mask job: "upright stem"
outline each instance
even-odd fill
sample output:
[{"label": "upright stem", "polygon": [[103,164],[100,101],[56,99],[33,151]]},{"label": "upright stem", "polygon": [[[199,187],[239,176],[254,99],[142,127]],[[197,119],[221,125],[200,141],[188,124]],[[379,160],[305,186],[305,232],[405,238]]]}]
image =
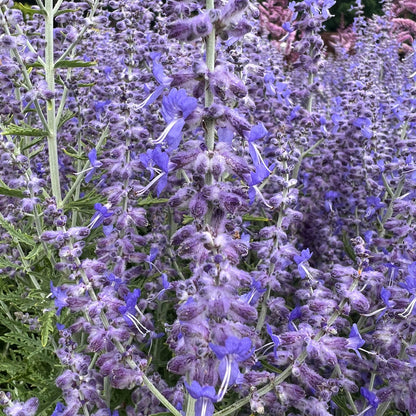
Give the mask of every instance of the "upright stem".
[{"label": "upright stem", "polygon": [[[212,31],[206,40],[206,64],[209,72],[213,72],[215,67],[215,50],[216,38],[215,27]],[[212,151],[214,147],[215,127],[215,120],[207,120],[206,129],[206,145],[209,151]],[[205,107],[209,107],[213,102],[213,94],[210,88],[209,84],[209,80],[206,80],[205,87]],[[214,0],[206,0],[206,9],[210,10],[214,8]]]},{"label": "upright stem", "polygon": [[[55,197],[58,208],[62,203],[59,171],[57,137],[57,128],[55,114],[55,98],[53,98],[47,101],[47,121],[49,134],[48,135],[48,145],[50,176],[51,178],[52,194]],[[53,0],[45,0],[45,9],[46,13],[45,18],[45,36],[46,40],[45,55],[45,76],[48,88],[51,92],[55,93],[55,75],[54,52],[54,41],[53,37],[54,21],[54,11]]]}]

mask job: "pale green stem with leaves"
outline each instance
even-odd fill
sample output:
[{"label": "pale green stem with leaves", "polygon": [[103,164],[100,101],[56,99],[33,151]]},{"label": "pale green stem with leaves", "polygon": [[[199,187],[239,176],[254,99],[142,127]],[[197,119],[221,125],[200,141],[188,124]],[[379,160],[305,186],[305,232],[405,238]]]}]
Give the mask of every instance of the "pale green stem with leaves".
[{"label": "pale green stem with leaves", "polygon": [[[61,207],[62,201],[59,169],[58,154],[57,129],[55,108],[56,106],[55,97],[47,101],[48,147],[49,165],[52,191],[52,195],[55,197],[57,206]],[[55,94],[55,74],[54,51],[54,41],[53,37],[54,21],[54,13],[53,0],[45,0],[45,38],[46,42],[45,53],[45,77],[49,91]]]},{"label": "pale green stem with leaves", "polygon": [[[213,72],[215,68],[215,58],[216,32],[214,27],[206,40],[206,64],[209,72]],[[215,132],[215,120],[207,120],[206,129],[206,144],[209,151],[212,151],[214,148]],[[213,93],[211,89],[209,84],[209,80],[206,80],[205,85],[205,107],[209,107],[213,102]],[[210,10],[214,8],[214,0],[206,0],[206,10]]]}]

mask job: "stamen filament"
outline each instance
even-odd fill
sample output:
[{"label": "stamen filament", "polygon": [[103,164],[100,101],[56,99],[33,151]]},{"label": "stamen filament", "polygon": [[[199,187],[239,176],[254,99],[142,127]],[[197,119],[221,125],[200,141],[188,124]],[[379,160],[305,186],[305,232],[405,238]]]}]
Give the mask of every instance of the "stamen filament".
[{"label": "stamen filament", "polygon": [[[126,315],[129,318],[141,335],[145,336],[149,331],[143,324],[141,324],[139,320],[133,315],[129,312],[127,312]],[[143,328],[144,332],[142,330]]]},{"label": "stamen filament", "polygon": [[174,118],[166,127],[159,137],[155,140],[152,141],[153,144],[159,144],[163,142],[163,141],[167,136],[171,130],[180,119],[178,118]]},{"label": "stamen filament", "polygon": [[416,297],[415,297],[408,306],[403,313],[399,314],[400,317],[406,318],[412,314],[413,309],[416,304]]}]

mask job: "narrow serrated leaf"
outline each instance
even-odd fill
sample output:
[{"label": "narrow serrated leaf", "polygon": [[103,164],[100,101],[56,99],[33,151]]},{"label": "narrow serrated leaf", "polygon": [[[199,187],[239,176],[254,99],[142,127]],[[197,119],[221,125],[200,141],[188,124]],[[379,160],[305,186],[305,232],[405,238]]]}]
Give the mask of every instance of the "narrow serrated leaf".
[{"label": "narrow serrated leaf", "polygon": [[20,198],[24,198],[24,194],[23,191],[18,190],[10,188],[0,179],[0,195],[16,197]]},{"label": "narrow serrated leaf", "polygon": [[6,258],[4,257],[0,257],[0,268],[5,268],[9,267],[15,269],[20,269],[21,267],[21,266],[16,264],[12,262]]},{"label": "narrow serrated leaf", "polygon": [[97,65],[97,61],[90,61],[90,62],[79,60],[64,60],[60,61],[55,64],[55,68],[65,68],[84,67],[89,67]]},{"label": "narrow serrated leaf", "polygon": [[356,256],[352,246],[345,232],[343,232],[342,239],[345,251],[349,258],[350,257],[355,263],[356,259]]},{"label": "narrow serrated leaf", "polygon": [[60,119],[58,126],[58,129],[66,122],[70,120],[75,117],[75,113],[69,110],[65,112]]},{"label": "narrow serrated leaf", "polygon": [[5,135],[27,136],[40,137],[44,137],[48,136],[48,132],[44,130],[26,125],[22,125],[20,126],[15,124],[11,124],[6,127],[6,129],[0,134]]},{"label": "narrow serrated leaf", "polygon": [[6,221],[2,215],[1,213],[0,216],[0,226],[4,228],[10,235],[15,241],[21,242],[31,246],[35,246],[35,242],[32,237],[14,228],[11,224]]},{"label": "narrow serrated leaf", "polygon": [[76,85],[79,87],[91,87],[97,84],[94,82],[90,82],[92,83],[80,83]]},{"label": "narrow serrated leaf", "polygon": [[70,152],[66,149],[64,148],[62,149],[65,154],[70,157],[81,160],[85,160],[87,159],[86,157],[82,155],[80,156],[79,154]]},{"label": "narrow serrated leaf", "polygon": [[353,415],[355,413],[349,409],[347,403],[347,401],[345,397],[339,394],[337,395],[332,397],[331,399],[345,414],[349,415]]},{"label": "narrow serrated leaf", "polygon": [[156,413],[149,415],[152,416],[169,416],[173,414],[169,412],[158,412],[160,413]]},{"label": "narrow serrated leaf", "polygon": [[29,143],[25,144],[26,145],[21,146],[21,150],[23,151],[28,149],[43,141],[44,139],[43,137],[39,137],[39,138],[33,140]]},{"label": "narrow serrated leaf", "polygon": [[246,221],[253,221],[266,222],[270,221],[269,219],[265,217],[261,217],[249,215],[243,215],[243,220]]},{"label": "narrow serrated leaf", "polygon": [[39,244],[35,246],[25,257],[26,260],[30,260],[38,256],[38,254],[42,252],[43,254],[43,246],[40,244]]},{"label": "narrow serrated leaf", "polygon": [[54,330],[54,324],[55,312],[53,311],[46,311],[40,318],[39,316],[39,320],[41,327],[41,343],[44,348],[48,343],[49,338],[49,334],[53,332]]},{"label": "narrow serrated leaf", "polygon": [[193,217],[189,215],[184,215],[182,223],[184,225],[186,225],[192,222],[193,220],[194,222],[194,217]]},{"label": "narrow serrated leaf", "polygon": [[81,9],[63,9],[58,11],[57,11],[54,16],[56,17],[57,16],[67,13],[72,13],[77,11]]},{"label": "narrow serrated leaf", "polygon": [[44,11],[39,9],[35,9],[31,7],[27,4],[24,4],[19,2],[15,2],[13,6],[13,8],[22,11],[22,13],[28,15],[32,17],[35,14],[41,14],[45,15],[45,13]]},{"label": "narrow serrated leaf", "polygon": [[159,204],[163,204],[169,201],[169,199],[165,198],[154,198],[150,195],[149,195],[144,199],[140,200],[138,203],[139,206],[152,205]]}]

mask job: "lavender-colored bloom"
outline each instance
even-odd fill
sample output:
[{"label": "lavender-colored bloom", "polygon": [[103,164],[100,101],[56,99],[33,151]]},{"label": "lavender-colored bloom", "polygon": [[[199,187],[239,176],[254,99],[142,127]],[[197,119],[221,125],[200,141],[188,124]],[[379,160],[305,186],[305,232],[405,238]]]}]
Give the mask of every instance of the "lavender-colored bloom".
[{"label": "lavender-colored bloom", "polygon": [[371,406],[375,409],[377,408],[379,404],[379,400],[377,396],[374,392],[370,391],[364,387],[361,387],[360,390],[361,395],[366,399]]},{"label": "lavender-colored bloom", "polygon": [[277,358],[277,346],[278,348],[280,344],[280,340],[279,337],[273,334],[272,329],[269,324],[266,324],[267,333],[269,334],[273,342],[273,349],[275,358]]},{"label": "lavender-colored bloom", "polygon": [[371,129],[370,131],[371,124],[372,124],[370,119],[366,117],[358,117],[353,121],[353,125],[360,128],[362,133],[365,138],[370,139],[373,135],[373,133]]},{"label": "lavender-colored bloom", "polygon": [[159,62],[161,54],[154,52],[149,54],[153,62],[153,74],[156,80],[159,84],[154,92],[149,95],[147,99],[142,102],[138,107],[138,109],[145,107],[155,102],[157,98],[161,95],[164,89],[169,87],[173,79],[164,74],[164,70],[163,65]]},{"label": "lavender-colored bloom", "polygon": [[213,27],[212,22],[213,13],[206,12],[208,13],[201,13],[191,18],[177,21],[169,25],[168,28],[169,37],[184,41],[192,41],[199,38],[208,36],[212,31]]},{"label": "lavender-colored bloom", "polygon": [[298,304],[289,314],[288,321],[288,327],[289,331],[296,331],[297,329],[294,323],[292,322],[295,320],[301,318],[302,315],[301,308]]},{"label": "lavender-colored bloom", "polygon": [[58,308],[56,314],[58,316],[60,315],[62,308],[68,306],[67,300],[68,296],[65,290],[60,287],[54,287],[52,280],[50,283],[50,288],[53,300],[54,298],[55,300],[55,306]]},{"label": "lavender-colored bloom", "polygon": [[354,323],[349,335],[348,342],[348,348],[354,350],[354,351],[360,359],[361,357],[362,359],[360,352],[357,350],[360,348],[365,344],[365,342],[362,338],[359,332],[357,325]]},{"label": "lavender-colored bloom", "polygon": [[294,260],[297,264],[299,273],[303,280],[306,276],[311,277],[310,273],[305,265],[312,256],[313,253],[310,252],[309,248],[308,248],[304,250],[303,249],[300,255],[296,255],[294,256]]},{"label": "lavender-colored bloom", "polygon": [[196,400],[195,405],[195,416],[212,416],[215,410],[214,403],[218,400],[215,390],[214,386],[206,386],[202,387],[198,382],[194,380],[190,385],[186,382],[184,383],[190,395]]},{"label": "lavender-colored bloom", "polygon": [[399,283],[399,286],[405,288],[411,295],[411,301],[409,305],[406,309],[401,315],[405,318],[411,314],[416,314],[416,310],[414,306],[416,305],[416,262],[412,262],[408,267],[409,274],[406,278],[406,283]]},{"label": "lavender-colored bloom", "polygon": [[90,225],[91,228],[96,228],[103,224],[103,230],[105,235],[106,235],[110,234],[112,229],[112,224],[108,224],[106,220],[110,218],[113,214],[113,212],[110,212],[107,207],[103,205],[100,203],[96,203],[94,206],[95,211],[96,211],[91,220]]},{"label": "lavender-colored bloom", "polygon": [[160,136],[153,142],[156,144],[160,144],[165,140],[168,145],[169,151],[175,150],[179,145],[182,138],[182,130],[185,124],[186,118],[197,108],[197,99],[193,97],[189,97],[184,89],[177,90],[176,88],[172,88],[167,96],[163,97],[162,104],[162,114],[164,119],[168,124]]},{"label": "lavender-colored bloom", "polygon": [[96,169],[102,166],[102,162],[98,161],[97,158],[97,152],[95,148],[89,152],[88,156],[91,166],[91,167],[88,172],[88,173],[85,177],[85,182],[88,183],[90,182],[96,171]]},{"label": "lavender-colored bloom", "polygon": [[31,398],[25,402],[16,402],[14,403],[10,406],[5,409],[4,408],[4,413],[8,416],[19,416],[23,415],[28,416],[34,416],[37,410],[39,404],[39,400],[37,398],[33,397],[34,398]]},{"label": "lavender-colored bloom", "polygon": [[225,341],[225,345],[224,346],[209,344],[210,348],[213,350],[220,362],[218,370],[222,383],[218,395],[218,400],[222,400],[229,386],[230,386],[237,382],[239,377],[241,374],[238,367],[238,362],[244,361],[250,357],[253,351],[251,340],[247,337],[240,339],[230,335]]}]

